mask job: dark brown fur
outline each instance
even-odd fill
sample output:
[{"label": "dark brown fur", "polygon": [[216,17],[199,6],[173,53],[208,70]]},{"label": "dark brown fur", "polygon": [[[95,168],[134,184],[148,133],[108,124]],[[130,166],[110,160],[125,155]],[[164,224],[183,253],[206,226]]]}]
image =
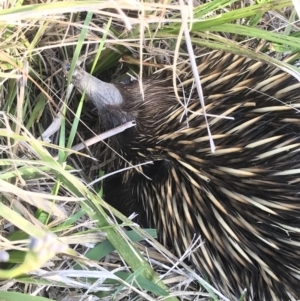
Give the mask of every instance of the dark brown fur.
[{"label": "dark brown fur", "polygon": [[[300,203],[299,199],[300,183],[300,120],[298,110],[300,106],[300,84],[288,74],[259,62],[233,55],[219,52],[198,60],[205,100],[207,114],[233,117],[234,120],[208,117],[216,149],[215,153],[211,152],[205,123],[197,93],[193,90],[187,113],[175,96],[172,85],[149,79],[144,80],[144,101],[139,91],[138,83],[130,85],[118,85],[124,100],[123,104],[100,112],[100,116],[108,129],[124,122],[124,117],[136,120],[136,127],[114,137],[110,142],[111,146],[133,165],[151,160],[155,163],[140,167],[141,174],[133,169],[106,180],[104,189],[105,199],[126,214],[137,212],[140,224],[156,227],[161,242],[165,244],[171,242],[178,256],[182,255],[195,237],[200,235],[205,244],[191,255],[191,260],[205,276],[231,300],[237,300],[244,288],[248,289],[247,300],[264,301],[288,301],[290,293],[295,299],[300,299]],[[184,84],[184,92],[187,98],[191,88],[191,81]],[[120,158],[115,168],[122,168],[129,165]],[[191,74],[181,77],[182,82],[192,78]]]}]

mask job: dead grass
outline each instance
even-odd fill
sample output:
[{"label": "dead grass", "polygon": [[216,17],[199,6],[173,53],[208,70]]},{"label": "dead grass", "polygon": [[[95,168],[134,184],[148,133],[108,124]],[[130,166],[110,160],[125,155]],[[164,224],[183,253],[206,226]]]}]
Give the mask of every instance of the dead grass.
[{"label": "dead grass", "polygon": [[[130,71],[143,78],[165,68],[174,71],[174,83],[180,70],[181,62],[189,60],[192,67],[195,61],[192,46],[202,47],[214,51],[220,49],[246,55],[275,64],[299,78],[298,69],[293,65],[299,56],[299,20],[289,0],[268,1],[255,7],[254,1],[191,1],[187,3],[173,1],[169,4],[165,1],[157,2],[123,1],[81,1],[73,2],[3,1],[0,13],[0,76],[0,118],[1,160],[0,186],[1,196],[0,208],[1,224],[0,249],[9,253],[9,260],[0,264],[0,300],[7,300],[163,300],[218,300],[221,296],[206,284],[210,294],[204,290],[204,281],[184,260],[188,258],[188,254],[203,242],[199,241],[187,251],[185,258],[178,259],[154,240],[156,233],[151,230],[144,230],[103,202],[101,185],[89,185],[103,174],[99,171],[103,165],[93,155],[98,149],[70,149],[74,146],[100,133],[95,112],[90,104],[85,102],[71,89],[67,89],[67,81],[61,71],[61,62],[67,60],[75,63],[82,61],[87,69],[107,81],[114,79],[120,74]],[[65,247],[64,252],[54,255],[61,250],[52,248],[56,241],[48,244],[43,239],[49,232],[55,233]],[[291,65],[282,59],[289,53]],[[21,263],[16,274],[11,273]],[[122,221],[117,224],[116,217]]]}]

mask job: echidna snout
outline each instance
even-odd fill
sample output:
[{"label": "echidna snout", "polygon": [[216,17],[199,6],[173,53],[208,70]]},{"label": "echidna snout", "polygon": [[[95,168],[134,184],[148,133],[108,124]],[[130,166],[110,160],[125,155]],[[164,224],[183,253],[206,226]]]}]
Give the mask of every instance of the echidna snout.
[{"label": "echidna snout", "polygon": [[[285,72],[268,65],[235,55],[215,52],[198,60],[198,68],[201,74],[209,125],[216,147],[215,154],[210,151],[206,126],[197,94],[192,89],[191,74],[181,77],[184,88],[179,97],[189,99],[187,107],[182,106],[176,99],[171,82],[152,79],[143,79],[144,100],[141,95],[139,84],[104,84],[78,68],[74,84],[82,91],[88,77],[90,85],[85,92],[98,108],[103,125],[108,129],[129,120],[136,120],[136,127],[110,139],[109,144],[127,160],[118,159],[115,168],[125,168],[130,163],[134,165],[152,160],[155,164],[140,166],[141,174],[133,168],[107,180],[104,187],[105,199],[127,214],[137,211],[140,224],[156,227],[161,243],[171,244],[179,257],[190,245],[195,235],[201,236],[204,244],[191,255],[191,260],[223,294],[232,300],[238,300],[243,290],[247,287],[247,300],[286,301],[300,298],[299,280],[300,276],[300,204],[299,199],[300,175],[300,122],[298,110],[300,106],[300,84]],[[115,153],[108,151],[109,156],[113,157]]]}]

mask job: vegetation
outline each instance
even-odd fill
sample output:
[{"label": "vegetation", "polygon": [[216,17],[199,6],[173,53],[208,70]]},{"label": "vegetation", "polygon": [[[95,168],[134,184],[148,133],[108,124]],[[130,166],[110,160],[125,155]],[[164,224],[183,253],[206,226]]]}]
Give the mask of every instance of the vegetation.
[{"label": "vegetation", "polygon": [[88,71],[108,81],[114,80],[121,74],[129,72],[141,77],[151,74],[160,69],[169,68],[177,75],[177,62],[189,59],[194,65],[193,47],[204,47],[207,51],[222,50],[244,55],[276,65],[300,79],[297,63],[299,56],[299,12],[290,0],[261,0],[253,1],[230,0],[192,1],[140,1],[136,0],[114,1],[38,1],[4,0],[0,12],[0,137],[1,141],[0,164],[0,215],[1,221],[0,254],[0,300],[127,300],[128,296],[134,300],[218,300],[223,298],[183,260],[189,257],[177,259],[166,249],[155,241],[156,235],[154,229],[143,229],[105,203],[102,198],[101,180],[104,176],[101,170],[102,163],[93,156],[92,149],[74,146],[100,133],[94,121],[98,119],[91,105],[75,94],[61,70],[61,63],[66,60],[72,62],[71,69],[81,61]]}]

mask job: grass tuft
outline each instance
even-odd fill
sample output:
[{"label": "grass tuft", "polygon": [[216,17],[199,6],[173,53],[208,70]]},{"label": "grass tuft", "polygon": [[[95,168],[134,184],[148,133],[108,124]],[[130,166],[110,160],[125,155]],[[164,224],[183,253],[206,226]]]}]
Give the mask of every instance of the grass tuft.
[{"label": "grass tuft", "polygon": [[[169,69],[173,71],[175,84],[183,62],[189,60],[196,71],[194,47],[200,47],[208,51],[222,50],[246,56],[278,66],[299,79],[299,9],[297,1],[281,0],[239,1],[235,0],[189,1],[162,1],[158,2],[130,0],[120,1],[26,1],[19,0],[1,2],[0,21],[0,189],[1,196],[0,207],[1,226],[0,245],[0,300],[8,300],[129,300],[228,300],[197,274],[185,261],[193,250],[202,244],[198,240],[187,252],[185,258],[176,258],[155,240],[156,232],[152,229],[142,229],[103,201],[101,185],[103,163],[93,156],[93,149],[88,146],[104,138],[94,138],[100,131],[93,120],[98,120],[91,105],[77,95],[68,84],[70,80],[64,77],[61,68],[63,61],[71,61],[71,69],[81,62],[89,73],[95,74],[107,81],[115,80],[122,73],[127,72],[141,78]],[[201,89],[201,81],[196,86]],[[210,146],[213,152],[213,139]]]}]

